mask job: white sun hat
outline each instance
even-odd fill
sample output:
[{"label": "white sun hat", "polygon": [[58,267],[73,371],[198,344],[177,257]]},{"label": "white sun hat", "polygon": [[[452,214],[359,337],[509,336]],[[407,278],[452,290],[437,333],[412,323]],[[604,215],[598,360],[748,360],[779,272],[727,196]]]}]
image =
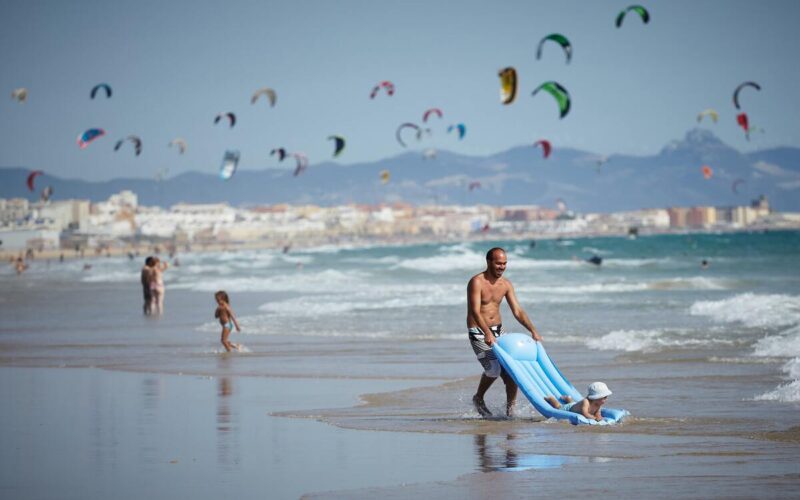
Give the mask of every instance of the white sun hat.
[{"label": "white sun hat", "polygon": [[588,390],[587,398],[591,400],[600,399],[609,396],[613,393],[609,389],[605,383],[597,381],[589,385]]}]

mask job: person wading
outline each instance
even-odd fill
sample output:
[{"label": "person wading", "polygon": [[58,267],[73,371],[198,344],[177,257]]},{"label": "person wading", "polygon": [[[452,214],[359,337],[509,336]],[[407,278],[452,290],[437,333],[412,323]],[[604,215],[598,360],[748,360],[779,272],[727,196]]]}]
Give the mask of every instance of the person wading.
[{"label": "person wading", "polygon": [[512,283],[503,277],[507,264],[507,256],[504,249],[496,247],[489,250],[486,255],[487,266],[486,270],[472,277],[468,283],[467,292],[468,309],[467,316],[467,325],[470,343],[477,358],[484,370],[472,402],[476,410],[484,417],[493,415],[485,405],[484,397],[485,393],[498,377],[502,378],[506,387],[506,414],[512,417],[512,410],[516,400],[517,386],[511,377],[504,371],[492,350],[492,346],[503,332],[500,311],[500,303],[505,298],[515,319],[530,332],[534,340],[541,341],[541,337],[518,301]]}]

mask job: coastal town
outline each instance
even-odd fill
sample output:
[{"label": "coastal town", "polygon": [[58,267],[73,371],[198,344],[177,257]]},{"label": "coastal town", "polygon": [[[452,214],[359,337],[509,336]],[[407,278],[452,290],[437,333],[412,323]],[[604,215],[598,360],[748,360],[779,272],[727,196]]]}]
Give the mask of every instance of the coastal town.
[{"label": "coastal town", "polygon": [[38,254],[75,256],[123,254],[160,245],[164,248],[206,250],[233,248],[296,248],[335,244],[401,243],[482,239],[509,239],[617,235],[629,236],[677,232],[800,229],[800,213],[777,212],[771,209],[767,198],[762,195],[748,205],[719,207],[705,206],[656,208],[614,213],[576,213],[566,207],[546,208],[533,205],[502,206],[474,205],[469,206],[437,205],[414,206],[407,204],[325,206],[281,204],[235,208],[227,204],[177,204],[167,208],[139,205],[136,193],[126,190],[110,196],[106,201],[95,203],[85,200],[70,200],[30,202],[24,198],[0,199],[0,255],[7,259],[25,254],[30,258]]}]

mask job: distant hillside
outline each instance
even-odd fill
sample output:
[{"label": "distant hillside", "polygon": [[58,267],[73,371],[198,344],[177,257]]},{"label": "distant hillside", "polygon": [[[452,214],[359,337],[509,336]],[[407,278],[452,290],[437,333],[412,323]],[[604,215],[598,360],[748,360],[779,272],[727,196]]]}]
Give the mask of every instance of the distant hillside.
[{"label": "distant hillside", "polygon": [[[767,195],[773,207],[783,211],[800,211],[800,149],[785,147],[744,154],[723,143],[708,130],[693,129],[683,139],[669,143],[657,155],[640,157],[616,155],[603,159],[590,152],[555,147],[550,158],[544,159],[540,148],[524,146],[486,157],[471,157],[440,151],[435,159],[426,159],[419,153],[407,153],[377,162],[346,166],[329,163],[313,165],[297,178],[285,170],[240,171],[228,182],[215,175],[203,173],[186,173],[160,181],[143,179],[116,179],[102,183],[58,178],[45,174],[36,178],[37,190],[52,185],[55,199],[79,198],[100,201],[125,188],[137,192],[141,204],[167,206],[180,202],[198,203],[225,202],[235,206],[279,203],[333,205],[349,203],[371,203],[402,201],[413,203],[514,205],[531,204],[553,207],[560,198],[573,210],[603,212],[673,206],[708,205],[742,205],[761,194]],[[0,198],[25,197],[33,201],[39,194],[29,192],[24,182],[30,170],[23,168],[2,168],[0,172]],[[709,165],[713,170],[712,179],[703,179],[701,165]],[[389,170],[392,178],[385,186],[380,179],[381,170]],[[468,189],[473,182],[480,182],[480,188]],[[731,188],[738,178],[736,192]]]}]

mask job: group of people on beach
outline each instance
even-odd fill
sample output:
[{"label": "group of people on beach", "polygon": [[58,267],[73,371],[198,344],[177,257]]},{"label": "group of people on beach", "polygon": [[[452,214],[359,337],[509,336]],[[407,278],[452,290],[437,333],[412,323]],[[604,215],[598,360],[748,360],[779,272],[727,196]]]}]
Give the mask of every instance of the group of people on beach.
[{"label": "group of people on beach", "polygon": [[145,315],[160,315],[163,313],[164,305],[165,285],[164,287],[163,273],[168,269],[168,263],[154,256],[148,256],[141,271],[141,282],[143,289],[143,311]]},{"label": "group of people on beach", "polygon": [[[493,415],[484,402],[485,393],[498,377],[505,383],[506,395],[506,415],[512,416],[518,390],[517,386],[510,374],[503,369],[492,348],[498,338],[504,333],[500,311],[501,302],[505,299],[515,319],[528,330],[535,341],[543,341],[541,337],[517,299],[512,283],[503,277],[507,264],[507,255],[504,249],[496,247],[489,250],[486,255],[487,268],[471,278],[467,288],[467,300],[468,304],[467,323],[469,341],[476,356],[484,370],[472,402],[477,412],[484,417]],[[586,418],[598,421],[602,421],[601,408],[612,393],[604,382],[595,382],[589,385],[587,397],[579,401],[574,401],[567,395],[549,395],[544,398],[554,408],[581,414]]]},{"label": "group of people on beach", "polygon": [[[535,341],[540,342],[542,338],[517,299],[512,283],[503,276],[508,262],[506,251],[498,246],[489,250],[486,255],[486,269],[469,280],[467,291],[467,321],[468,337],[473,351],[484,370],[472,402],[477,412],[484,417],[493,416],[484,399],[485,394],[498,377],[505,383],[507,417],[512,415],[518,391],[516,383],[509,373],[503,369],[492,347],[503,333],[500,305],[505,299],[515,319],[529,332]],[[587,397],[577,402],[567,395],[546,395],[545,400],[554,408],[577,413],[588,419],[602,421],[601,408],[612,393],[604,382],[595,382],[589,385]],[[144,297],[144,311],[146,315],[163,313],[164,289],[163,274],[169,266],[157,257],[148,256],[140,274]],[[230,299],[226,291],[220,290],[214,296],[217,305],[215,316],[222,328],[221,343],[227,352],[241,349],[241,345],[230,342],[229,337],[234,328],[240,332],[241,328],[230,305]]]},{"label": "group of people on beach", "polygon": [[[161,315],[164,310],[164,303],[165,289],[163,275],[170,265],[156,256],[148,256],[141,270],[141,283],[143,291],[143,311],[145,315]],[[215,316],[222,326],[221,343],[227,352],[241,349],[241,345],[230,342],[229,336],[235,327],[240,333],[241,329],[230,304],[229,295],[224,291],[217,291],[214,296],[217,306]]]}]

